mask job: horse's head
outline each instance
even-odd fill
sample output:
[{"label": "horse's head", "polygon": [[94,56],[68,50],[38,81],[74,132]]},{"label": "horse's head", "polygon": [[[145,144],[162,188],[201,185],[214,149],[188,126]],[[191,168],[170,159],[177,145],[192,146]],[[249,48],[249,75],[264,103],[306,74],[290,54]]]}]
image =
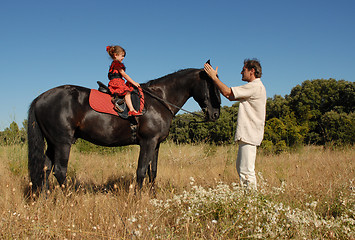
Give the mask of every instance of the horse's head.
[{"label": "horse's head", "polygon": [[204,70],[202,70],[197,74],[199,74],[199,78],[200,80],[198,84],[194,89],[193,97],[198,104],[199,104],[205,115],[207,121],[215,121],[219,118],[220,112],[220,105],[221,103],[220,92],[213,82],[213,81],[207,74]]}]

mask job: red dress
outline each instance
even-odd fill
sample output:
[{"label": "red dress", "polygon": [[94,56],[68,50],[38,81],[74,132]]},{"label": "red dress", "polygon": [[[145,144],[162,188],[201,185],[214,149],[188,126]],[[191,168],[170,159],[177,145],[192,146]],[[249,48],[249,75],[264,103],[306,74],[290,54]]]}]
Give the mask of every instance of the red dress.
[{"label": "red dress", "polygon": [[133,87],[131,83],[125,81],[119,71],[121,69],[125,70],[126,69],[123,63],[120,62],[116,60],[114,60],[111,64],[108,75],[108,77],[110,81],[108,85],[110,90],[112,94],[116,94],[120,96],[124,96],[127,92],[131,92],[133,91]]}]

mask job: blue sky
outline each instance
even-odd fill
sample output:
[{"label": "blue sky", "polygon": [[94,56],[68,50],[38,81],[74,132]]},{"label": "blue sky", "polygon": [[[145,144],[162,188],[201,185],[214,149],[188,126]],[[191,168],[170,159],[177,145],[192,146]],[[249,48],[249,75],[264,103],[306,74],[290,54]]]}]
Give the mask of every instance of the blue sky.
[{"label": "blue sky", "polygon": [[[105,50],[106,45],[120,45],[126,49],[127,55],[124,61],[129,75],[137,82],[143,83],[184,68],[202,68],[205,61],[210,58],[213,66],[219,66],[219,76],[229,87],[243,84],[240,73],[244,58],[259,58],[263,68],[263,81],[269,97],[289,94],[292,88],[306,80],[321,78],[354,81],[355,49],[355,0],[322,1],[303,0],[293,1],[268,1],[260,0],[250,1],[226,0],[214,1],[204,0],[154,1],[95,1],[91,0],[33,1],[18,1],[1,1],[0,6],[0,78],[1,84],[0,131],[8,126],[14,120],[22,127],[22,121],[27,118],[27,110],[32,100],[41,93],[56,86],[67,84],[79,85],[91,88],[97,88],[96,81],[108,82],[107,73],[111,61]],[[191,100],[183,107],[190,111],[198,111],[198,104]],[[234,103],[223,98],[222,105],[230,106]]]}]

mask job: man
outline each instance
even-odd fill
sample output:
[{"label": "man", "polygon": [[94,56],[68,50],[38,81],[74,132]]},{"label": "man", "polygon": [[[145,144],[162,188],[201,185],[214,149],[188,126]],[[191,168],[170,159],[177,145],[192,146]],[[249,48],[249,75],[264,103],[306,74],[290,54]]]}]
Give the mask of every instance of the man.
[{"label": "man", "polygon": [[241,186],[257,190],[255,171],[256,148],[260,145],[263,138],[266,112],[266,91],[264,86],[261,81],[262,69],[259,61],[255,59],[246,59],[241,73],[243,81],[248,82],[244,85],[230,88],[220,81],[217,74],[218,68],[214,69],[207,63],[204,66],[205,71],[212,79],[222,94],[224,96],[231,101],[240,101],[238,113],[236,134],[235,135],[235,141],[237,141],[239,145],[236,167],[239,175]]}]

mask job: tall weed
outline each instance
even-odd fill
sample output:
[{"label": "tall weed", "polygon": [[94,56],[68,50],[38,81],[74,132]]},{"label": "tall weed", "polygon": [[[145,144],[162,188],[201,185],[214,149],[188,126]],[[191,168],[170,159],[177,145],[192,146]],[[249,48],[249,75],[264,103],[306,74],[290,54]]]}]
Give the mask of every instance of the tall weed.
[{"label": "tall weed", "polygon": [[67,188],[61,189],[52,175],[50,179],[51,190],[49,194],[43,193],[33,202],[25,198],[24,190],[28,185],[26,148],[19,145],[0,147],[0,212],[2,216],[0,223],[0,239],[196,239],[342,239],[354,239],[355,214],[354,171],[355,149],[351,147],[333,150],[309,146],[304,147],[296,152],[274,155],[258,153],[256,166],[259,187],[257,192],[246,191],[239,187],[235,164],[237,149],[235,145],[211,146],[206,144],[190,145],[177,145],[167,142],[162,144],[159,158],[155,197],[151,195],[147,182],[141,192],[135,193],[135,174],[140,147],[134,146],[110,153],[82,152],[74,146],[70,157],[68,175],[69,183]]}]

